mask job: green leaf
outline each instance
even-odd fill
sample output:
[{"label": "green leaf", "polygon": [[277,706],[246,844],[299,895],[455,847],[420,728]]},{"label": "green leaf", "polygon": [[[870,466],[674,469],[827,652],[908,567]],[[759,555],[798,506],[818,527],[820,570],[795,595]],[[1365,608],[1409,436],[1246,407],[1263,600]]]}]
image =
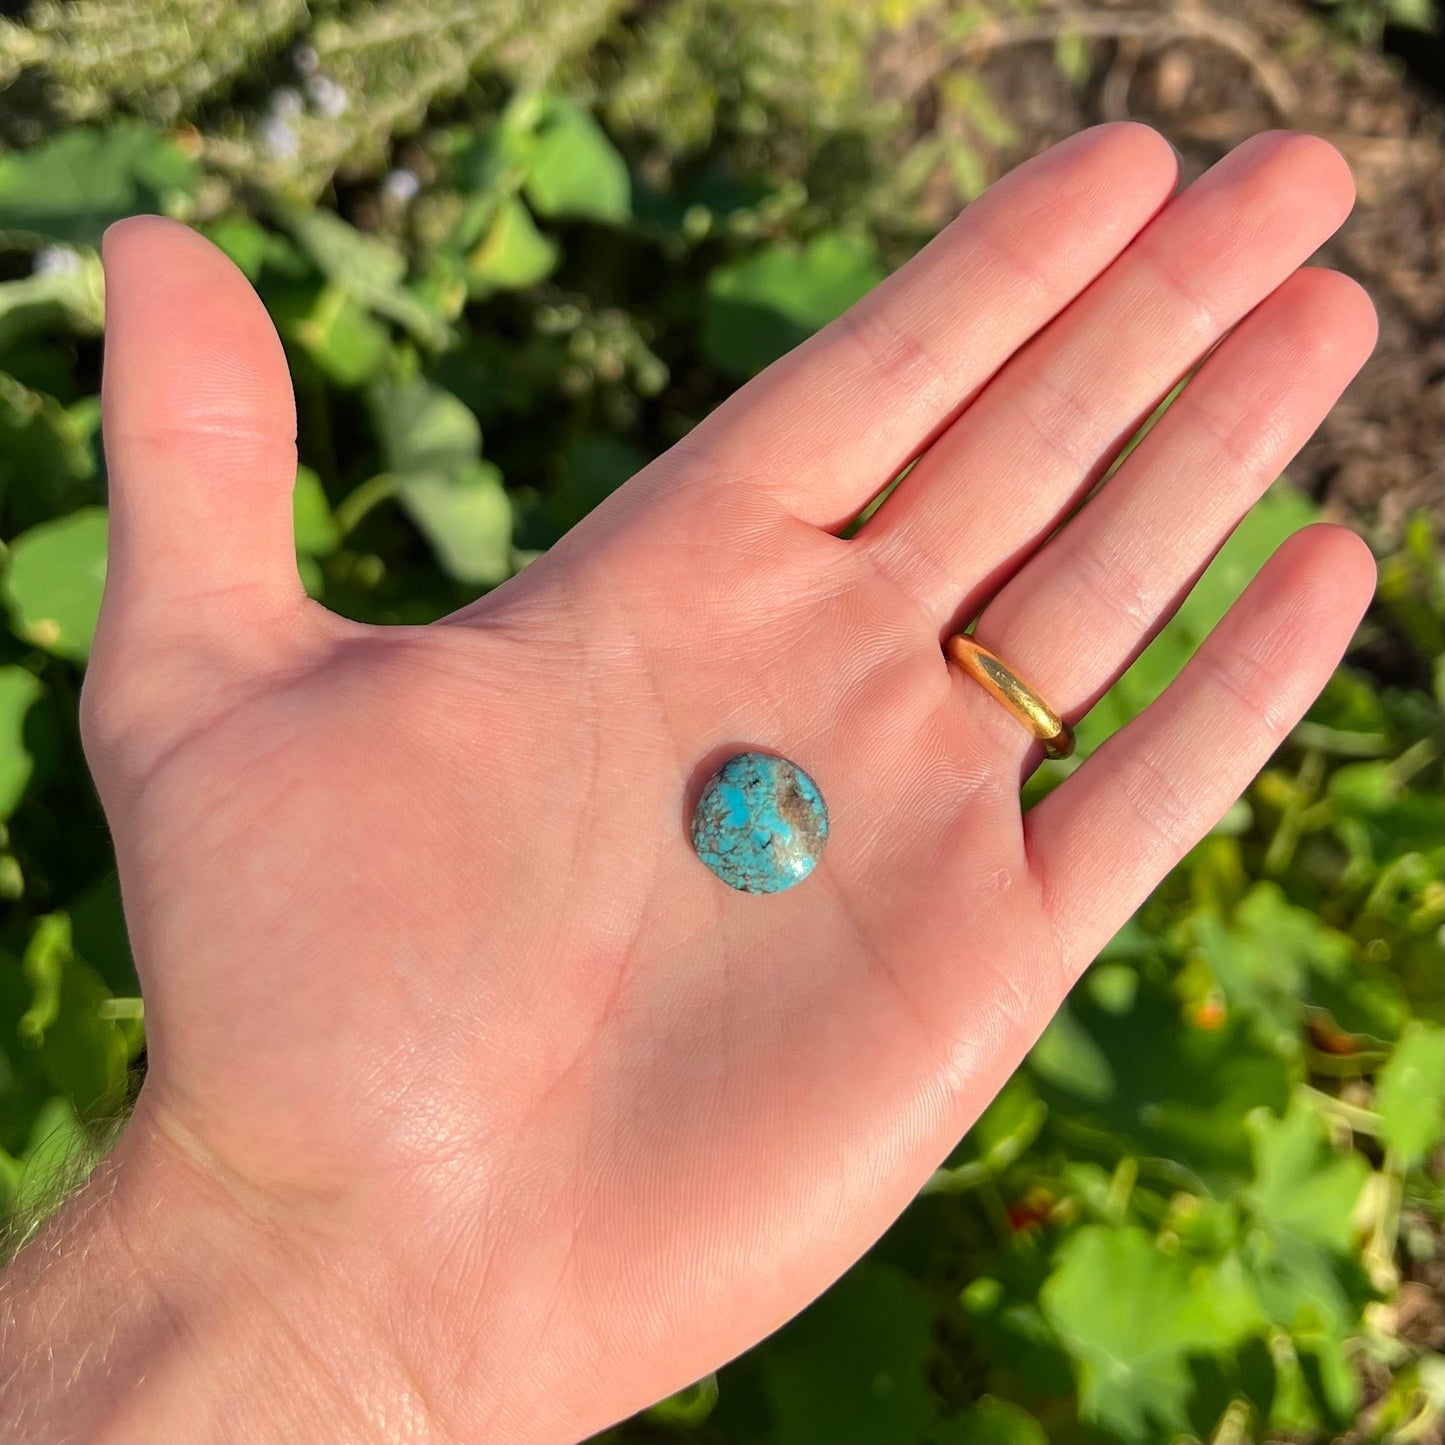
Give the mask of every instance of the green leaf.
[{"label": "green leaf", "polygon": [[1021,1071],[1012,1077],[969,1131],[966,1141],[994,1174],[1000,1172],[1020,1156],[1037,1137],[1048,1115],[1048,1108],[1038,1097],[1026,1073]]},{"label": "green leaf", "polygon": [[259,277],[271,240],[270,234],[255,219],[243,214],[222,216],[202,228],[206,237],[229,257],[253,284]]},{"label": "green leaf", "polygon": [[369,310],[402,326],[417,342],[432,348],[444,347],[453,335],[447,323],[404,285],[408,262],[400,250],[380,237],[357,230],[332,211],[277,205],[277,217],[331,284]]},{"label": "green leaf", "polygon": [[113,871],[104,875],[69,906],[74,950],[101,976],[112,996],[132,997],[140,993],[123,912],[117,875]]},{"label": "green leaf", "polygon": [[1445,1139],[1445,1029],[1416,1021],[1406,1027],[1395,1049],[1377,1075],[1373,1107],[1382,1118],[1381,1134],[1387,1144],[1397,1153],[1404,1169],[1418,1164]]},{"label": "green leaf", "polygon": [[372,412],[388,471],[396,476],[399,501],[428,540],[444,570],[458,581],[489,586],[506,579],[511,569],[511,507],[498,468],[480,459],[481,431],[475,416],[457,397],[428,381],[416,380],[382,383],[371,390]]},{"label": "green leaf", "polygon": [[70,1100],[62,1096],[46,1100],[33,1121],[28,1144],[22,1157],[23,1166],[11,1207],[20,1216],[42,1217],[58,1206],[95,1160],[95,1146]]},{"label": "green leaf", "polygon": [[98,406],[88,400],[67,408],[51,396],[29,389],[11,376],[0,371],[0,492],[10,528],[17,530],[67,513],[98,499],[94,438],[99,418]]},{"label": "green leaf", "polygon": [[1050,1129],[1056,1116],[1083,1125],[1068,1136],[1074,1152],[1112,1164],[1125,1154],[1158,1161],[1178,1187],[1225,1196],[1250,1178],[1251,1140],[1246,1121],[1257,1106],[1284,1110],[1292,1081],[1290,1065],[1272,1049],[1262,1046],[1233,1015],[1215,1029],[1198,1028],[1181,1016],[1179,1002],[1163,982],[1142,973],[1133,998],[1122,1011],[1113,987],[1097,998],[1087,979],[1056,1016],[1028,1059],[1041,1099],[1050,1106]]},{"label": "green leaf", "polygon": [[317,472],[304,465],[298,465],[293,492],[293,521],[294,543],[297,552],[307,556],[326,556],[335,551],[341,541],[329,501]]},{"label": "green leaf", "polygon": [[319,288],[293,288],[277,293],[271,301],[272,314],[283,337],[299,345],[323,376],[343,388],[355,388],[379,375],[392,347],[392,332],[355,297],[340,286],[330,283]]},{"label": "green leaf", "polygon": [[401,504],[429,541],[441,567],[459,582],[489,586],[502,582],[511,574],[511,507],[498,469],[489,462],[477,461],[450,476],[423,472],[402,478],[397,489]]},{"label": "green leaf", "polygon": [[198,178],[197,168],[170,138],[136,122],[122,121],[103,129],[72,127],[26,151],[11,151],[0,157],[0,237],[26,244],[62,243],[97,246],[105,227],[131,214],[165,210],[173,194],[190,192]]},{"label": "green leaf", "polygon": [[1227,920],[1214,909],[1203,909],[1191,918],[1188,931],[1217,979],[1227,1006],[1262,1043],[1290,1057],[1299,1053],[1300,1027],[1305,1007],[1328,1009],[1342,1030],[1392,1039],[1408,1016],[1408,1006],[1395,979],[1366,962],[1355,939],[1326,925],[1313,911],[1291,904],[1277,883],[1256,883]]},{"label": "green leaf", "polygon": [[535,284],[551,273],[558,260],[559,249],[556,243],[538,230],[527,207],[517,200],[511,199],[501,206],[487,233],[467,257],[466,274],[470,295],[480,298],[496,290],[520,288]]},{"label": "green leaf", "polygon": [[453,473],[480,457],[482,441],[480,425],[472,411],[455,395],[422,378],[383,382],[370,389],[369,399],[386,470],[401,476],[425,472]]},{"label": "green leaf", "polygon": [[920,1284],[893,1268],[865,1261],[857,1266],[802,1315],[761,1348],[761,1365],[775,1423],[774,1438],[792,1445],[874,1445],[880,1441],[918,1440],[935,1407],[924,1369],[932,1340],[929,1295]]},{"label": "green leaf", "polygon": [[1078,1230],[1058,1248],[1056,1268],[1041,1292],[1044,1312],[1075,1359],[1080,1391],[1080,1412],[1085,1418],[1130,1440],[1163,1439],[1157,1431],[1183,1432],[1189,1429],[1188,1405],[1192,1389],[1189,1355],[1228,1352],[1263,1323],[1246,1276],[1234,1260],[1206,1264],[1162,1252],[1151,1236],[1138,1227],[1089,1225]]},{"label": "green leaf", "polygon": [[104,281],[100,257],[88,249],[69,253],[73,260],[22,278],[0,282],[0,351],[12,349],[32,336],[45,331],[70,330],[85,336],[100,335],[104,321]]},{"label": "green leaf", "polygon": [[69,1098],[82,1117],[115,1114],[125,1102],[127,1071],[133,1044],[120,1023],[103,1015],[102,1006],[112,998],[98,974],[73,953],[65,959],[61,971],[59,1005],[56,1018],[46,1032],[41,1050],[42,1071],[48,1086]]},{"label": "green leaf", "polygon": [[1176,614],[1083,721],[1078,730],[1078,756],[1085,756],[1152,702],[1163,692],[1279,544],[1299,529],[1318,518],[1314,504],[1283,481],[1271,489],[1242,520]]},{"label": "green leaf", "polygon": [[24,794],[34,768],[34,760],[25,742],[26,719],[30,709],[43,694],[44,688],[39,678],[26,668],[12,665],[0,667],[0,822],[8,819]]},{"label": "green leaf", "polygon": [[82,664],[90,653],[106,572],[107,516],[104,508],[92,507],[29,529],[11,544],[9,564],[1,586],[15,635],[57,656]]},{"label": "green leaf", "polygon": [[514,102],[503,119],[507,153],[525,168],[524,195],[539,216],[570,217],[613,223],[625,222],[631,214],[631,184],[625,161],[590,113],[577,103],[562,98],[525,95]]},{"label": "green leaf", "polygon": [[826,233],[815,238],[804,248],[778,243],[718,267],[707,277],[702,324],[702,347],[714,364],[729,375],[746,376],[761,370],[846,310],[883,278],[884,269],[870,240],[840,233]]},{"label": "green leaf", "polygon": [[1250,1119],[1255,1155],[1255,1182],[1241,1197],[1253,1220],[1264,1227],[1248,1234],[1246,1256],[1263,1307],[1272,1321],[1302,1337],[1336,1339],[1351,1328],[1370,1293],[1354,1254],[1353,1214],[1371,1170],[1359,1154],[1340,1154],[1332,1148],[1324,1121],[1309,1103],[1297,1098],[1282,1119],[1263,1109]]},{"label": "green leaf", "polygon": [[929,1432],[928,1439],[935,1445],[1049,1445],[1047,1434],[1037,1418],[1016,1404],[985,1394],[972,1406],[940,1423]]},{"label": "green leaf", "polygon": [[1353,1154],[1338,1154],[1330,1147],[1327,1129],[1316,1110],[1296,1099],[1283,1120],[1262,1109],[1249,1120],[1254,1139],[1255,1181],[1247,1196],[1252,1208],[1278,1229],[1343,1255],[1351,1252],[1353,1243],[1352,1215],[1370,1170],[1364,1160]]},{"label": "green leaf", "polygon": [[645,466],[650,459],[634,445],[622,438],[604,433],[584,433],[569,440],[558,457],[559,481],[546,497],[546,513],[559,532],[565,532]]}]

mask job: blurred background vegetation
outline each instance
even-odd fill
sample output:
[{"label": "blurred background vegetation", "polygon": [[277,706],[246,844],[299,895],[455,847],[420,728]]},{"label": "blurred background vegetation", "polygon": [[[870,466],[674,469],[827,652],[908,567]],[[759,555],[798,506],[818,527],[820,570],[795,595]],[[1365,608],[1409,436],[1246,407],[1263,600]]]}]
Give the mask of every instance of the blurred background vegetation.
[{"label": "blurred background vegetation", "polygon": [[14,1245],[103,1139],[144,1075],[144,1027],[106,836],[77,745],[76,704],[104,571],[105,481],[98,441],[102,227],[135,210],[161,209],[196,224],[234,258],[264,296],[291,356],[301,417],[295,541],[305,586],[337,611],[378,622],[429,620],[503,581],[758,369],[843,309],[1009,165],[1086,123],[1129,115],[1161,126],[1195,173],[1250,131],[1284,123],[1325,133],[1356,166],[1362,205],[1325,257],[1365,282],[1383,317],[1378,355],[1284,480],[1246,521],[1180,615],[1086,723],[1081,755],[1155,696],[1279,538],[1321,512],[1357,525],[1382,559],[1380,597],[1331,687],[1253,787],[1114,942],[998,1100],[873,1254],[799,1319],[738,1362],[611,1433],[616,1440],[946,1442],[1442,1440],[1445,1352],[1441,1310],[1442,798],[1442,94],[1430,88],[1430,0],[1157,4],[1134,0],[249,0],[37,0],[0,6],[0,1200]]}]

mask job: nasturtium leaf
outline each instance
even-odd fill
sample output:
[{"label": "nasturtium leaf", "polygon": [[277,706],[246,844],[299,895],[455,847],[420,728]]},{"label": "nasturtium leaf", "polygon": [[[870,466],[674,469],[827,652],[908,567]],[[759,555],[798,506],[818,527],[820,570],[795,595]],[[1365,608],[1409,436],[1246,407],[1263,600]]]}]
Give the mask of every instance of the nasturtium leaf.
[{"label": "nasturtium leaf", "polygon": [[1087,988],[1076,990],[1030,1055],[1028,1067],[1043,1102],[1067,1117],[1087,1116],[1088,1129],[1070,1143],[1073,1152],[1087,1156],[1096,1149],[1108,1160],[1126,1154],[1171,1160],[1182,1186],[1223,1196],[1249,1179],[1251,1154],[1246,1120],[1256,1106],[1284,1110],[1292,1078],[1291,1068],[1277,1052],[1258,1043],[1232,1016],[1213,1029],[1199,1028],[1182,1016],[1178,1001],[1160,981],[1142,975],[1127,1010],[1115,1011],[1118,999],[1096,999]]},{"label": "nasturtium leaf", "polygon": [[1255,1152],[1255,1180],[1239,1197],[1252,1226],[1246,1234],[1245,1253],[1263,1308],[1274,1323],[1301,1335],[1319,1336],[1347,1330],[1368,1297],[1368,1288],[1354,1253],[1354,1212],[1371,1170],[1358,1154],[1341,1154],[1332,1147],[1326,1126],[1314,1107],[1297,1098],[1282,1119],[1262,1109],[1249,1120]]},{"label": "nasturtium leaf", "polygon": [[465,273],[470,294],[480,298],[494,291],[530,286],[545,278],[555,267],[559,254],[558,244],[538,230],[527,207],[518,200],[511,198],[500,206],[487,232],[467,257]]},{"label": "nasturtium leaf", "polygon": [[779,242],[716,268],[707,279],[702,324],[702,346],[711,361],[726,374],[742,377],[761,370],[847,309],[883,278],[884,269],[871,240],[843,233],[825,233],[801,248]]},{"label": "nasturtium leaf", "polygon": [[918,1440],[936,1408],[925,1370],[931,1343],[931,1313],[928,1292],[912,1278],[890,1267],[865,1261],[857,1266],[802,1315],[762,1347],[760,1362],[773,1411],[775,1440],[795,1445],[875,1445],[880,1441]]},{"label": "nasturtium leaf", "polygon": [[107,512],[94,506],[28,529],[11,544],[8,565],[0,588],[9,612],[12,631],[20,638],[62,658],[83,663],[90,653],[106,572]]},{"label": "nasturtium leaf", "polygon": [[523,188],[527,201],[540,216],[571,217],[618,224],[628,219],[631,211],[631,184],[625,160],[589,112],[575,102],[557,97],[530,95],[520,97],[504,116],[508,156],[521,164],[524,174]]},{"label": "nasturtium leaf", "polygon": [[22,666],[9,665],[0,668],[0,822],[8,819],[24,794],[33,772],[34,762],[25,738],[26,719],[31,707],[43,694],[44,686],[36,675]]},{"label": "nasturtium leaf", "polygon": [[1049,1445],[1048,1436],[1036,1417],[1014,1403],[985,1394],[974,1404],[934,1426],[929,1432],[927,1438],[931,1445]]},{"label": "nasturtium leaf", "polygon": [[293,492],[293,521],[294,543],[297,553],[315,557],[328,555],[336,550],[340,540],[338,530],[328,499],[317,472],[304,465],[298,465]]},{"label": "nasturtium leaf", "polygon": [[109,223],[135,213],[165,210],[172,195],[188,193],[197,181],[198,169],[169,136],[134,121],[118,121],[105,128],[72,127],[29,149],[0,154],[0,236],[30,244],[61,243],[96,246]]},{"label": "nasturtium leaf", "polygon": [[1360,1155],[1340,1153],[1331,1147],[1327,1128],[1317,1110],[1297,1098],[1282,1119],[1263,1109],[1250,1117],[1249,1126],[1254,1141],[1255,1181],[1245,1196],[1254,1211],[1276,1228],[1340,1254],[1349,1254],[1353,1244],[1352,1215],[1370,1170]]},{"label": "nasturtium leaf", "polygon": [[1190,1354],[1226,1353],[1264,1324],[1248,1280],[1237,1261],[1203,1262],[1164,1252],[1149,1234],[1136,1226],[1085,1225],[1059,1246],[1055,1269],[1040,1293],[1043,1310],[1076,1363],[1081,1415],[1126,1439],[1160,1439],[1189,1428],[1188,1409],[1192,1386],[1189,1364]]},{"label": "nasturtium leaf", "polygon": [[1387,1144],[1396,1152],[1404,1168],[1414,1167],[1445,1139],[1445,1032],[1438,1026],[1416,1021],[1407,1026],[1392,1054],[1377,1074],[1373,1109],[1381,1116],[1381,1134]]},{"label": "nasturtium leaf", "polygon": [[1077,730],[1079,757],[1086,755],[1162,693],[1273,552],[1291,534],[1318,518],[1317,508],[1306,497],[1285,482],[1279,482],[1244,517],[1174,616],[1134,663],[1087,715]]},{"label": "nasturtium leaf", "polygon": [[1257,882],[1227,918],[1210,906],[1199,910],[1187,920],[1187,932],[1221,988],[1226,1005],[1262,1043],[1290,1057],[1299,1053],[1300,1027],[1306,1006],[1329,1010],[1341,1030],[1391,1039],[1408,1016],[1408,1005],[1394,977],[1367,962],[1354,938],[1325,924],[1316,913],[1291,903],[1278,883]]}]

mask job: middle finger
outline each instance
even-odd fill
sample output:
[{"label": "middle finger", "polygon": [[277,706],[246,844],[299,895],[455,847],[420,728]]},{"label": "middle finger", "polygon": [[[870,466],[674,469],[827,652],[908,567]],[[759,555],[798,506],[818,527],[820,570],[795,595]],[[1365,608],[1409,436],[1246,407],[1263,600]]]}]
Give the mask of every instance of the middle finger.
[{"label": "middle finger", "polygon": [[941,624],[971,617],[1101,476],[1112,457],[1172,386],[1242,317],[1287,277],[1340,225],[1353,201],[1350,171],[1334,148],[1313,137],[1276,131],[1244,143],[1175,199],[1088,290],[1005,366],[968,410],[932,446],[857,538],[879,567]]}]

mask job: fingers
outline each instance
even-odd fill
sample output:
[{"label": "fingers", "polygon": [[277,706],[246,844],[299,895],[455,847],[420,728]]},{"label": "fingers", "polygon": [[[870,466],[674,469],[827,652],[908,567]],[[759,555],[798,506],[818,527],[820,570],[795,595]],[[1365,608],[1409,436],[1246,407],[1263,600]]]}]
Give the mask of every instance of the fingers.
[{"label": "fingers", "polygon": [[878,565],[942,624],[954,616],[973,616],[981,602],[1060,521],[1172,386],[1241,318],[1297,268],[1343,220],[1354,196],[1348,169],[1333,147],[1311,137],[1274,132],[1245,143],[1166,207],[1098,281],[1001,372],[967,412],[931,448],[860,536]]},{"label": "fingers", "polygon": [[241,641],[299,607],[304,596],[297,576],[292,539],[291,498],[295,474],[295,415],[284,353],[261,303],[242,275],[222,253],[185,226],[155,217],[139,217],[112,226],[104,241],[107,299],[103,400],[104,434],[110,492],[110,556],[98,651],[139,635],[229,636]]},{"label": "fingers", "polygon": [[1164,695],[1111,739],[1025,816],[1025,839],[1041,896],[1053,919],[1070,976],[1086,966],[1168,872],[1239,796],[1329,679],[1369,601],[1376,575],[1366,544],[1344,529],[1316,525],[1293,536],[1280,548]]},{"label": "fingers", "polygon": [[895,476],[1012,354],[1105,268],[1167,199],[1177,179],[1177,158],[1162,137],[1140,125],[1114,123],[1078,134],[1010,173],[966,209],[939,237],[842,317],[756,379],[690,435],[687,446],[701,450],[712,475],[756,479],[797,516],[828,528],[843,525]]},{"label": "fingers", "polygon": [[1017,665],[1057,710],[1070,719],[1080,717],[1127,667],[1176,608],[1240,518],[1301,447],[1370,353],[1376,330],[1373,306],[1357,284],[1333,272],[1303,269],[1271,296],[1211,355],[1177,401],[1106,485],[1005,587],[982,613],[975,631],[980,641]]}]

